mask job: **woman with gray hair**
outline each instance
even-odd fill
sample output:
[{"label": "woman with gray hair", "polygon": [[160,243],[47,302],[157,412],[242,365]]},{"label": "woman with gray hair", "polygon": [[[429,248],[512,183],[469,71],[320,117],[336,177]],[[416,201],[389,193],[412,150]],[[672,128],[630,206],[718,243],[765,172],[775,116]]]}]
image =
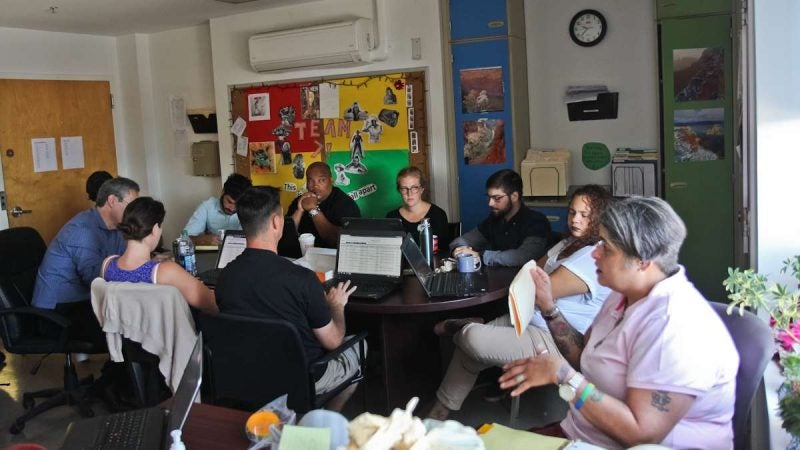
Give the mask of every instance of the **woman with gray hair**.
[{"label": "woman with gray hair", "polygon": [[[593,251],[599,283],[614,290],[584,335],[556,316],[549,325],[552,332],[570,339],[556,339],[562,356],[547,352],[506,365],[500,380],[502,388],[513,388],[512,395],[517,396],[532,387],[553,383],[559,385],[559,395],[571,404],[567,417],[561,422],[540,431],[588,442],[609,449],[624,448],[644,443],[658,443],[674,449],[695,448],[729,449],[733,447],[732,417],[734,408],[738,353],[723,323],[686,276],[684,268],[676,261],[686,233],[683,222],[669,205],[661,199],[635,197],[619,201],[606,210],[601,219],[601,243]],[[542,310],[552,303],[550,281],[546,273],[537,267],[530,272],[536,286],[536,302]]]}]

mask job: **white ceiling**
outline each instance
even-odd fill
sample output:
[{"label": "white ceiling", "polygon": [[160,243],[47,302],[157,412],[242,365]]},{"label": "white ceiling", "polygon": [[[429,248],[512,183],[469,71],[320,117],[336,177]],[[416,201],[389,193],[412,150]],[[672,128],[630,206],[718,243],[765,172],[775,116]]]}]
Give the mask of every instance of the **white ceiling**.
[{"label": "white ceiling", "polygon": [[[210,18],[219,17],[276,7],[320,0],[257,0],[240,4],[232,4],[211,0],[0,0],[0,27],[6,27],[98,35],[116,36],[134,33],[149,33],[207,23]],[[51,12],[51,7],[55,7],[55,13]]]}]

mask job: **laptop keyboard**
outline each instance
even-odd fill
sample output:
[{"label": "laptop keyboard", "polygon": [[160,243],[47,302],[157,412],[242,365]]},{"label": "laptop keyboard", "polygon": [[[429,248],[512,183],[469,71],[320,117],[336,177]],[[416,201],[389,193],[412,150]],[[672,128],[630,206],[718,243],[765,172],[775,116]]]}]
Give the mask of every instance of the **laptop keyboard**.
[{"label": "laptop keyboard", "polygon": [[[364,298],[381,297],[392,291],[397,285],[389,284],[385,282],[373,282],[362,280],[352,282],[351,284],[357,286],[357,288],[350,297],[359,298]],[[347,281],[344,279],[338,279],[334,278],[326,281],[323,284],[325,291],[335,286],[340,282]]]},{"label": "laptop keyboard", "polygon": [[464,293],[469,293],[478,291],[474,277],[465,277],[458,273],[440,273],[430,279],[430,292],[453,295],[460,295]]},{"label": "laptop keyboard", "polygon": [[93,448],[98,450],[105,449],[111,450],[128,449],[138,449],[144,436],[144,427],[147,421],[148,414],[153,411],[149,409],[142,409],[108,416],[106,424],[98,435]]}]

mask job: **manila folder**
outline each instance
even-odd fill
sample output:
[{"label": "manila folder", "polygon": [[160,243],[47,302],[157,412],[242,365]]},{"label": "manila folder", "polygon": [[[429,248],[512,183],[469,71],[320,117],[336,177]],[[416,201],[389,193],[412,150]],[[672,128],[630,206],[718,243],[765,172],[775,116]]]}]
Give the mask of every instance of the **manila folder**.
[{"label": "manila folder", "polygon": [[530,270],[536,266],[536,261],[532,260],[523,266],[516,275],[509,288],[509,295],[508,300],[510,317],[518,337],[520,337],[534,315],[535,309],[535,298],[536,288],[534,283],[530,274]]}]

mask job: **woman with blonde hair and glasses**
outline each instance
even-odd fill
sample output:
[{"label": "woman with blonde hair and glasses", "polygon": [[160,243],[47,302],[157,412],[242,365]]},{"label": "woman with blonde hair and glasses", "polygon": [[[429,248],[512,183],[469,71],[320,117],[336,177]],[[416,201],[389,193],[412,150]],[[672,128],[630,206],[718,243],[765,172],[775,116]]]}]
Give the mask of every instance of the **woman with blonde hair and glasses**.
[{"label": "woman with blonde hair and glasses", "polygon": [[405,231],[413,236],[416,242],[419,243],[419,235],[418,226],[424,218],[430,218],[431,230],[432,234],[438,236],[438,248],[447,249],[452,238],[448,231],[448,221],[446,213],[439,207],[423,199],[426,188],[426,181],[421,170],[413,166],[402,169],[397,176],[397,189],[401,196],[403,203],[400,207],[387,213],[386,218],[400,218]]}]

